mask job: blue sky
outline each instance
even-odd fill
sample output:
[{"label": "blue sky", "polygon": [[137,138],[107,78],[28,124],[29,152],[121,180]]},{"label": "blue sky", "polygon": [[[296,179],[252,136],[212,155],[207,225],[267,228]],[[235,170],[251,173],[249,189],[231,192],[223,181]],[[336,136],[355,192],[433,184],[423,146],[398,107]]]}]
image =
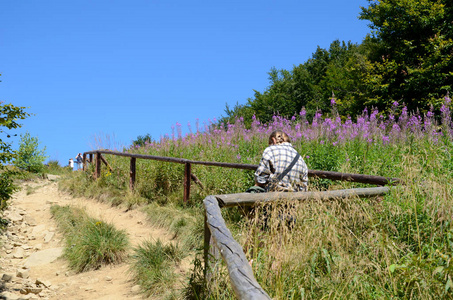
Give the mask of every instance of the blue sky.
[{"label": "blue sky", "polygon": [[[327,48],[336,39],[360,43],[369,31],[366,21],[358,20],[360,6],[369,6],[366,0],[271,1],[267,0],[253,1],[150,1],[81,0],[75,1],[48,0],[32,1],[2,0],[0,4],[0,100],[15,105],[28,107],[27,111],[35,114],[22,122],[23,128],[14,132],[20,134],[27,131],[38,138],[50,159],[59,161],[64,165],[79,152],[89,151],[98,146],[108,148],[127,146],[138,136],[148,133],[155,139],[172,132],[171,127],[179,121],[186,132],[188,121],[195,127],[196,118],[201,124],[222,116],[226,105],[244,104],[257,90],[261,92],[269,85],[268,72],[272,67],[289,70],[310,58],[317,47]],[[17,149],[18,139],[13,139],[13,146]]]}]

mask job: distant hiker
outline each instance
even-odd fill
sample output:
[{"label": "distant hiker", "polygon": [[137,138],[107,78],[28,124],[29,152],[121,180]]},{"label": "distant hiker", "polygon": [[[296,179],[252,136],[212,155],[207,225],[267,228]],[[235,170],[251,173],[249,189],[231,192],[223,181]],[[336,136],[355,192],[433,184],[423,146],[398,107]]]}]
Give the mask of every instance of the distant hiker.
[{"label": "distant hiker", "polygon": [[82,154],[80,153],[78,153],[77,157],[76,155],[77,170],[78,170],[82,169],[82,165],[83,161]]},{"label": "distant hiker", "polygon": [[69,161],[68,165],[71,169],[72,171],[74,168],[74,162],[72,158],[70,158]]},{"label": "distant hiker", "polygon": [[255,186],[246,191],[253,193],[259,192],[280,191],[290,192],[307,191],[308,187],[308,169],[306,163],[297,151],[292,145],[288,135],[282,131],[278,130],[272,132],[269,138],[269,145],[264,151],[260,162],[255,174]]}]

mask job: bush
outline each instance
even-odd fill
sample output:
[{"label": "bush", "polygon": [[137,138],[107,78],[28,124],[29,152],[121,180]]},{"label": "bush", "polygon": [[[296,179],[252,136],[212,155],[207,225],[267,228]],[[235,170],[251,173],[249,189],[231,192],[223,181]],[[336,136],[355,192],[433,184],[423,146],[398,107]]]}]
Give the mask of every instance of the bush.
[{"label": "bush", "polygon": [[19,148],[16,156],[14,161],[14,165],[21,169],[34,173],[38,173],[42,171],[44,167],[43,163],[47,158],[45,155],[45,147],[39,151],[39,142],[37,137],[31,137],[28,132],[21,136]]},{"label": "bush", "polygon": [[13,180],[12,177],[13,173],[10,171],[6,171],[1,173],[0,174],[0,211],[6,208],[7,204],[6,202],[18,188],[18,187],[13,184]]}]

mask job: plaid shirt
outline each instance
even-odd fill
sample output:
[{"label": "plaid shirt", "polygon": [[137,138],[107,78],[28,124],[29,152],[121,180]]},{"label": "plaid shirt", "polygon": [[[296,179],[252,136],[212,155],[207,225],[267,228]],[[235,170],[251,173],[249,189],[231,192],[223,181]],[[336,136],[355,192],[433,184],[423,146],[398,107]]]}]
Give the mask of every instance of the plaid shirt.
[{"label": "plaid shirt", "polygon": [[[297,152],[290,143],[285,142],[278,145],[271,145],[265,149],[259,165],[255,173],[255,178],[258,183],[267,185],[267,188],[270,188],[268,184],[277,178],[279,174],[283,173],[285,169],[289,166],[297,154]],[[308,167],[301,156],[291,170],[277,185],[277,189],[280,189],[288,191],[307,191],[308,187],[307,185],[308,179]]]}]

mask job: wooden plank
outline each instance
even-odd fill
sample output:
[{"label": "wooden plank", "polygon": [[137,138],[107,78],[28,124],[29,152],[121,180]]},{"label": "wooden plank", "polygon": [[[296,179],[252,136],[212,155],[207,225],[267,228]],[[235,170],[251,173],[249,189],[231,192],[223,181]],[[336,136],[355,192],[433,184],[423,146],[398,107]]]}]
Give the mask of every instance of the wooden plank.
[{"label": "wooden plank", "polygon": [[202,183],[195,174],[191,173],[191,178],[195,183],[199,185],[202,190],[204,189],[204,185]]},{"label": "wooden plank", "polygon": [[253,206],[257,201],[268,202],[282,200],[298,200],[300,201],[314,199],[319,199],[324,201],[342,198],[355,197],[369,197],[381,195],[388,193],[390,191],[389,187],[373,187],[371,188],[360,188],[326,191],[294,192],[280,192],[258,193],[243,193],[219,195],[214,196],[218,199],[220,207],[230,207],[239,205],[244,206]]},{"label": "wooden plank", "polygon": [[346,173],[335,172],[329,171],[309,170],[308,177],[315,177],[329,179],[333,180],[346,181],[356,182],[370,184],[382,185],[393,184],[398,184],[403,183],[401,179],[395,178],[369,175]]},{"label": "wooden plank", "polygon": [[263,290],[254,277],[252,269],[248,262],[241,246],[235,241],[227,227],[224,220],[221,215],[220,208],[217,199],[213,196],[207,196],[203,202],[205,207],[206,217],[206,223],[211,233],[212,240],[219,249],[228,269],[232,287],[238,299],[252,300],[253,299],[271,299],[267,293]]},{"label": "wooden plank", "polygon": [[130,160],[130,180],[129,185],[131,190],[134,190],[136,178],[136,158],[132,157]]},{"label": "wooden plank", "polygon": [[114,171],[113,170],[112,168],[102,155],[100,155],[100,157],[103,163],[109,168],[110,172]]},{"label": "wooden plank", "polygon": [[184,180],[184,196],[183,194],[184,203],[186,203],[189,201],[190,197],[190,193],[191,175],[191,165],[190,163],[186,163],[185,165]]}]

